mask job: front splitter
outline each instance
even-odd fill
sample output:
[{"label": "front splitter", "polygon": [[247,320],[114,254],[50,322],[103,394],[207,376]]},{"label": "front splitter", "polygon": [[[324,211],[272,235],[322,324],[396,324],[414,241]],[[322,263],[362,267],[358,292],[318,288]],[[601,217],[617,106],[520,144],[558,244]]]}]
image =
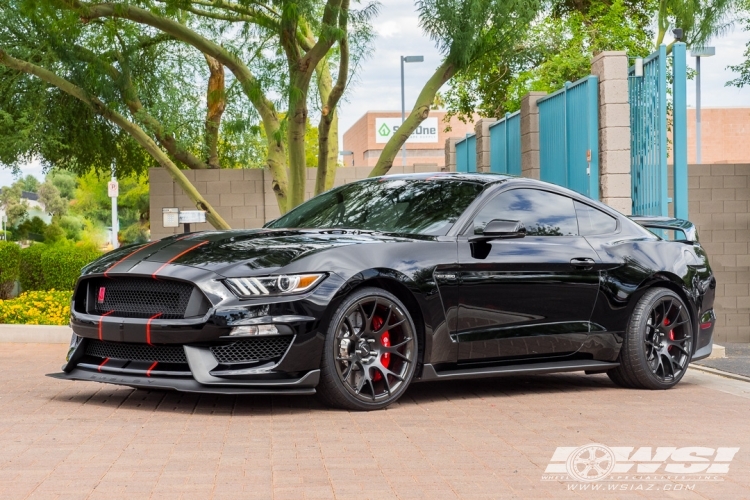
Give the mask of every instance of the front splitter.
[{"label": "front splitter", "polygon": [[182,392],[235,395],[239,394],[256,395],[311,395],[316,393],[315,388],[284,388],[255,386],[251,387],[244,387],[240,386],[226,387],[215,385],[208,386],[201,384],[194,380],[185,378],[148,377],[114,374],[97,373],[76,368],[68,373],[63,372],[47,374],[48,377],[64,380],[72,380],[89,381],[126,386],[143,389],[174,390]]}]

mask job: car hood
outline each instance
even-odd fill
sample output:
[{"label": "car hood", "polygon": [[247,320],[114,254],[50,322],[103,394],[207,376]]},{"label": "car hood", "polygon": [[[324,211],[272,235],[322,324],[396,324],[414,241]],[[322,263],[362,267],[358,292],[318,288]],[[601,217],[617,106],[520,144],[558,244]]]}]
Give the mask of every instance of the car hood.
[{"label": "car hood", "polygon": [[408,236],[351,230],[318,230],[258,229],[253,230],[218,231],[197,233],[172,237],[142,245],[125,247],[109,253],[85,268],[84,274],[112,272],[124,273],[141,262],[166,263],[189,266],[209,270],[226,277],[251,275],[272,272],[304,257],[338,247],[365,244],[395,243],[434,238],[427,236]]}]

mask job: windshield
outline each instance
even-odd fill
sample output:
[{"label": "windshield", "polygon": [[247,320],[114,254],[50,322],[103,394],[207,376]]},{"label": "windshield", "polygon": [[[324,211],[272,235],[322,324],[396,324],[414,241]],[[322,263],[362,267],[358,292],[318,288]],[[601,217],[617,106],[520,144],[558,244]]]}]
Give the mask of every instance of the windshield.
[{"label": "windshield", "polygon": [[267,226],[271,228],[344,228],[408,234],[445,235],[458,218],[482,190],[482,186],[471,182],[435,179],[385,179],[381,178],[348,184],[322,194],[309,200]]}]

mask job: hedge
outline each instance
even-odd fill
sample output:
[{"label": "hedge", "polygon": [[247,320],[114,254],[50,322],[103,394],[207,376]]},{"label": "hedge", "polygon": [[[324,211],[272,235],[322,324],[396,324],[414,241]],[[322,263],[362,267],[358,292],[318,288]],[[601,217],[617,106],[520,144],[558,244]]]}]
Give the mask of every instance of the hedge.
[{"label": "hedge", "polygon": [[51,291],[41,291],[23,292],[17,298],[8,300],[0,300],[0,323],[13,324],[60,325],[65,325],[69,324],[71,296],[73,292],[49,290]]},{"label": "hedge", "polygon": [[42,272],[41,263],[42,253],[48,248],[43,244],[39,243],[35,243],[21,250],[20,271],[19,281],[22,291],[41,290],[45,289],[44,277]]},{"label": "hedge", "polygon": [[16,243],[5,241],[0,241],[0,299],[4,299],[9,298],[15,283],[19,276],[20,255],[21,253],[20,248]]},{"label": "hedge", "polygon": [[40,265],[45,289],[69,290],[73,289],[83,267],[100,256],[101,252],[93,246],[75,245],[63,243],[46,247],[41,253]]}]

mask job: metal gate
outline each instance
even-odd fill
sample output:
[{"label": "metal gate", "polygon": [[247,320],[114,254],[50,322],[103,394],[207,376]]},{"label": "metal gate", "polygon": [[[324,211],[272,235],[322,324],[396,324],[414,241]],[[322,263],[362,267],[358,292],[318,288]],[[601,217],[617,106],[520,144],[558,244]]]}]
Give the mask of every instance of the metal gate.
[{"label": "metal gate", "polygon": [[594,199],[599,199],[598,98],[598,77],[591,75],[572,83],[566,82],[564,88],[538,100],[539,120],[540,177],[543,180],[567,187]]},{"label": "metal gate", "polygon": [[520,118],[520,111],[513,113],[507,113],[503,119],[491,124],[489,128],[490,154],[490,171],[493,172],[521,176],[521,141]]},{"label": "metal gate", "polygon": [[[629,67],[629,90],[631,137],[631,160],[632,212],[636,215],[646,215],[669,216],[668,181],[668,101],[670,97],[667,86],[668,74],[668,58],[665,44],[661,45],[658,50],[642,61],[642,76],[636,76],[636,65]],[[672,141],[672,157],[674,181],[674,217],[688,219],[687,175],[686,78],[686,52],[684,43],[675,43],[672,49]]]},{"label": "metal gate", "polygon": [[456,172],[476,172],[476,138],[475,134],[468,134],[465,138],[457,142],[456,143]]}]

